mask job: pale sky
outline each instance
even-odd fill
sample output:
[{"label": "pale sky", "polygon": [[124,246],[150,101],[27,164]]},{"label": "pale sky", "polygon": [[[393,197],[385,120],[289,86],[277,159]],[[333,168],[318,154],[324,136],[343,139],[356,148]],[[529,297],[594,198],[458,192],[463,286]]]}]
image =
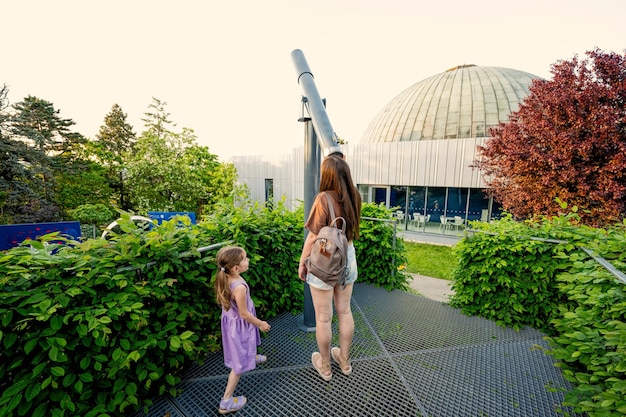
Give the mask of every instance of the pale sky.
[{"label": "pale sky", "polygon": [[184,127],[195,130],[199,143],[225,161],[235,155],[289,153],[293,147],[303,145],[303,124],[299,122],[302,93],[290,52],[301,48],[311,69],[320,95],[327,100],[327,114],[337,135],[351,143],[359,143],[369,123],[388,102],[411,85],[458,65],[469,64],[512,68],[550,79],[550,66],[560,60],[569,60],[594,48],[624,54],[626,44],[626,0],[471,0],[309,0],[115,0],[103,1],[68,0],[4,1],[0,11],[2,34],[0,84],[8,85],[11,105],[31,95],[52,103],[63,118],[75,120],[74,130],[93,139],[114,103],[120,105],[137,135],[145,129],[141,120],[155,96],[165,103],[178,132]]}]

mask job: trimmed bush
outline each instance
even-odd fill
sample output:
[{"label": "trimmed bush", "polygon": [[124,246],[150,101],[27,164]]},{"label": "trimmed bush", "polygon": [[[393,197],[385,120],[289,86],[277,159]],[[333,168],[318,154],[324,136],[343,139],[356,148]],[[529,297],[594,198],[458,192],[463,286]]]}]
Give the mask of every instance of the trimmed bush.
[{"label": "trimmed bush", "polygon": [[[568,271],[559,275],[559,290],[568,297],[569,302],[560,307],[559,317],[552,320],[556,335],[547,339],[553,349],[547,352],[558,360],[557,366],[561,368],[566,379],[574,384],[574,389],[566,394],[564,404],[572,407],[576,412],[585,412],[592,417],[614,417],[626,415],[626,283],[619,281],[596,261],[579,253],[572,253],[568,255],[562,253],[560,257],[571,265]],[[620,271],[626,271],[626,235],[623,228],[615,228],[587,243],[587,247],[607,260]]]},{"label": "trimmed bush", "polygon": [[[215,302],[212,283],[215,272],[214,257],[222,241],[245,247],[251,260],[246,276],[260,316],[267,319],[288,311],[294,314],[303,310],[304,284],[297,278],[297,268],[304,237],[303,210],[288,211],[281,202],[268,207],[232,197],[218,206],[216,212],[197,225],[191,225],[186,218],[177,218],[145,229],[132,222],[129,214],[123,213],[119,223],[120,233],[110,232],[105,239],[69,241],[56,233],[44,236],[38,241],[29,241],[0,255],[0,416],[83,416],[88,417],[123,416],[151,405],[150,397],[166,393],[178,395],[177,385],[189,365],[201,362],[207,353],[219,349],[221,308]],[[392,246],[393,228],[383,221],[364,224],[362,238],[356,242],[361,280],[393,289],[405,287],[407,278],[402,272],[403,260],[401,239]],[[380,207],[375,214],[390,218]]]},{"label": "trimmed bush", "polygon": [[520,223],[508,218],[489,224],[472,224],[482,232],[467,236],[454,247],[460,261],[454,275],[452,305],[459,308],[466,314],[486,317],[501,325],[519,329],[527,325],[546,332],[550,348],[545,351],[557,360],[556,365],[562,369],[564,377],[575,386],[566,394],[564,404],[576,412],[586,412],[590,417],[621,416],[626,415],[626,284],[617,279],[580,247],[585,248],[608,261],[620,271],[626,270],[626,228],[623,223],[607,229],[596,229],[576,224],[577,217],[574,213],[547,220]]},{"label": "trimmed bush", "polygon": [[176,393],[175,385],[180,381],[180,372],[187,364],[201,359],[216,344],[210,335],[215,333],[215,323],[219,323],[210,301],[211,293],[206,277],[210,275],[212,266],[204,262],[195,249],[197,241],[193,230],[169,224],[146,232],[137,228],[126,218],[119,222],[126,233],[108,241],[66,242],[74,246],[45,244],[46,239],[59,239],[51,234],[41,241],[7,251],[0,261],[2,291],[0,295],[0,337],[3,349],[0,355],[0,416],[95,416],[120,415],[150,402],[144,400],[155,394]]},{"label": "trimmed bush", "polygon": [[[383,220],[392,220],[392,212],[383,205],[377,205],[373,203],[367,203],[362,206],[362,219],[360,225],[360,238],[354,241],[359,273],[359,282],[366,282],[390,290],[397,289],[408,290],[410,275],[406,271],[407,259],[403,239],[394,237],[394,232],[393,222]],[[367,218],[373,218],[382,220],[367,220]]]}]

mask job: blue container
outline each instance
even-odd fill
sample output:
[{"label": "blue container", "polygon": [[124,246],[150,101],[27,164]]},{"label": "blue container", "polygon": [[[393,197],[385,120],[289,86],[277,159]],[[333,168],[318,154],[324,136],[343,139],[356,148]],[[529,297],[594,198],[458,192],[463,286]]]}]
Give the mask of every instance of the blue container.
[{"label": "blue container", "polygon": [[39,237],[50,233],[57,232],[71,237],[76,240],[79,240],[81,236],[80,223],[76,221],[71,222],[58,222],[8,225],[0,225],[0,250],[7,250],[18,245],[22,242],[27,239],[35,240]]},{"label": "blue container", "polygon": [[147,212],[150,219],[158,220],[157,221],[159,225],[164,221],[167,221],[171,219],[176,216],[186,216],[190,218],[192,224],[196,224],[196,212]]}]

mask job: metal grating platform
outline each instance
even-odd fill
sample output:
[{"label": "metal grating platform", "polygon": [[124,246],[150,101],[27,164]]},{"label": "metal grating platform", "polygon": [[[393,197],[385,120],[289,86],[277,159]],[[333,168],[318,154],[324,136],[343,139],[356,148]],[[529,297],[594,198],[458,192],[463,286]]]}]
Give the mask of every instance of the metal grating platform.
[{"label": "metal grating platform", "polygon": [[[557,411],[565,390],[570,388],[549,356],[539,350],[532,349],[534,345],[546,346],[539,331],[528,329],[518,332],[511,329],[504,329],[485,319],[466,316],[445,304],[421,296],[399,291],[389,291],[366,284],[356,284],[352,304],[355,321],[355,333],[352,351],[353,374],[345,377],[333,363],[333,380],[324,383],[310,364],[310,354],[317,349],[314,333],[303,332],[297,325],[297,316],[284,314],[269,321],[273,329],[263,340],[259,351],[268,356],[268,361],[242,376],[235,394],[248,396],[248,405],[233,415],[262,417],[293,416],[337,416],[494,417],[517,416],[522,417],[563,416]],[[229,371],[223,364],[222,352],[217,352],[208,356],[203,365],[191,367],[180,387],[183,393],[177,397],[166,395],[155,400],[148,417],[193,417],[218,416],[219,401],[225,387]],[[145,416],[136,412],[132,417]]]}]

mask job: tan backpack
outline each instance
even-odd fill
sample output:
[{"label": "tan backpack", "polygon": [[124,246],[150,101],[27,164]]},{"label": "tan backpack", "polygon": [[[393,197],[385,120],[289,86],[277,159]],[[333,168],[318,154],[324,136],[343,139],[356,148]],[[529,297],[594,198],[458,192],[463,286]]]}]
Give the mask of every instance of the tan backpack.
[{"label": "tan backpack", "polygon": [[[335,217],[334,209],[332,201],[328,193],[326,195],[331,216],[331,224],[321,228],[313,244],[310,255],[305,262],[308,272],[314,275],[329,285],[334,286],[338,283],[345,287],[345,280],[349,272],[347,265],[348,240],[345,233],[346,223],[343,217]],[[340,229],[337,225],[337,220],[341,220],[342,226]]]}]

